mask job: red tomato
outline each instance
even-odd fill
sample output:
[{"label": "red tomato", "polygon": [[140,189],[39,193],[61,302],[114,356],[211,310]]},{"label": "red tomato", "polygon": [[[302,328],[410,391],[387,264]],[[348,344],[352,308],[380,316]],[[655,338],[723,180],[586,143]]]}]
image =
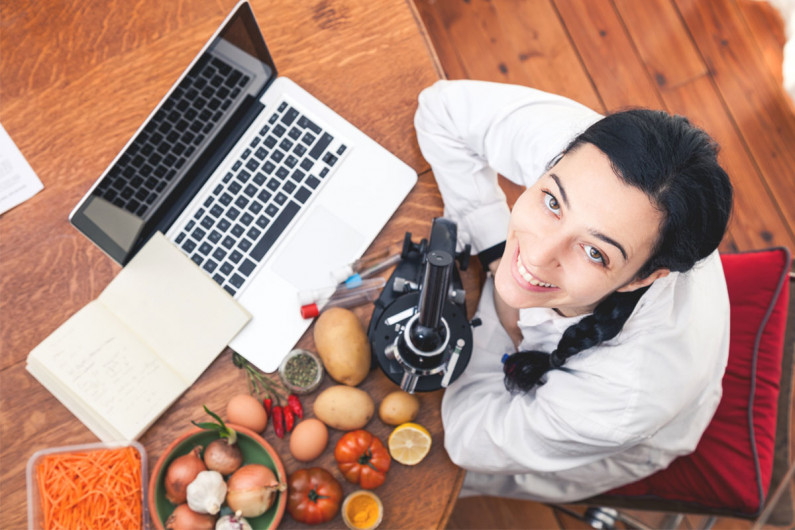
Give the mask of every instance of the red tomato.
[{"label": "red tomato", "polygon": [[345,433],[338,442],[335,448],[335,458],[342,473],[348,481],[359,484],[363,489],[373,489],[379,486],[384,482],[386,473],[389,469],[391,462],[391,457],[387,449],[379,439],[367,431],[361,429]]},{"label": "red tomato", "polygon": [[334,518],[339,510],[343,494],[342,488],[338,481],[325,469],[315,467],[311,468],[300,469],[291,474],[288,480],[288,495],[287,510],[296,521],[307,524],[318,524],[327,522]]}]

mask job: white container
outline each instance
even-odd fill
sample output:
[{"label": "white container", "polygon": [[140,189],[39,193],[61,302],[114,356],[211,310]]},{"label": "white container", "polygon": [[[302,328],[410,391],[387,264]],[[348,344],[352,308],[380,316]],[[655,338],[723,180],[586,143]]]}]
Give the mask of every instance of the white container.
[{"label": "white container", "polygon": [[37,477],[37,464],[46,456],[56,454],[74,453],[106,449],[114,449],[131,446],[139,453],[141,465],[141,528],[147,528],[147,511],[146,494],[148,482],[147,471],[147,458],[145,449],[139,442],[133,441],[106,442],[100,442],[43,449],[36,452],[28,460],[26,470],[27,492],[28,524],[29,530],[38,530],[43,528],[43,515]]}]

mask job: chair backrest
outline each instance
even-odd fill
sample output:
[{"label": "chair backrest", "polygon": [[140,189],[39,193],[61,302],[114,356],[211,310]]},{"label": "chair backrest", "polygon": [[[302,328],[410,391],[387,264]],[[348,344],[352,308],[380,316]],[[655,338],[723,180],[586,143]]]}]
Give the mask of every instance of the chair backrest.
[{"label": "chair backrest", "polygon": [[[794,346],[791,342],[785,346],[785,334],[788,324],[790,254],[785,248],[722,255],[731,308],[729,361],[723,380],[723,395],[717,410],[693,454],[675,459],[669,467],[639,481],[582,502],[603,506],[722,515],[753,519],[763,510],[768,491],[776,488],[789,466],[789,426]],[[795,315],[789,315],[790,327],[794,327]]]}]

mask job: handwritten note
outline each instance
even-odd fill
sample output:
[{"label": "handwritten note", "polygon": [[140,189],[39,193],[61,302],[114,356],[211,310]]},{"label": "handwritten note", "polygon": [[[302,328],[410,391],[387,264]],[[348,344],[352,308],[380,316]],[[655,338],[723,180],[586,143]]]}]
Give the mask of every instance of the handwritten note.
[{"label": "handwritten note", "polygon": [[248,313],[161,234],[157,234],[119,274],[98,298],[84,307],[34,349],[28,357],[27,370],[103,441],[136,439],[194,382],[250,318]]}]

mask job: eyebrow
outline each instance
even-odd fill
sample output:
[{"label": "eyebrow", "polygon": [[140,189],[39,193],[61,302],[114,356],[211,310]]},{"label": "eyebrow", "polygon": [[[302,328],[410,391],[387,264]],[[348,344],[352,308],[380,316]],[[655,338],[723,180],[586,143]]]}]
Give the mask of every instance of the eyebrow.
[{"label": "eyebrow", "polygon": [[[589,230],[589,233],[593,236],[615,247],[620,251],[625,261],[628,261],[628,257],[624,248],[620,243],[608,236],[600,232],[593,230]],[[550,173],[550,177],[553,179],[557,186],[562,200],[564,204],[567,208],[570,208],[566,192],[558,176],[554,173]]]}]

